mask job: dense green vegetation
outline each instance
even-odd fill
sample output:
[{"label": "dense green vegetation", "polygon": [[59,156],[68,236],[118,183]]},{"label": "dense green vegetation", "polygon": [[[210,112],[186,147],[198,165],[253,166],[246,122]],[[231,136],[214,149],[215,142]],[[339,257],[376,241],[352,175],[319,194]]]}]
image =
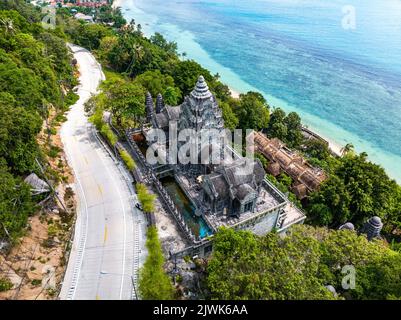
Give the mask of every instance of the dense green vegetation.
[{"label": "dense green vegetation", "polygon": [[281,139],[284,142],[290,147],[295,148],[299,148],[303,142],[303,138],[301,132],[301,120],[298,114],[294,112],[292,112],[287,115],[285,113],[282,109],[276,108],[272,113],[266,131],[269,137]]},{"label": "dense green vegetation", "polygon": [[[359,228],[370,218],[376,215],[382,218],[384,225],[383,234],[390,239],[396,238],[399,242],[397,234],[400,229],[401,217],[401,188],[394,180],[390,179],[382,167],[369,161],[366,153],[356,154],[351,145],[344,146],[344,157],[337,157],[332,155],[327,145],[318,140],[304,140],[301,131],[301,120],[297,114],[293,112],[286,115],[282,109],[278,108],[271,113],[269,123],[265,130],[266,134],[272,138],[278,138],[307,158],[311,164],[322,168],[327,172],[329,177],[316,192],[312,193],[308,199],[301,204],[308,216],[308,222],[318,226],[327,226],[336,228],[348,221],[352,222]],[[269,174],[268,178],[283,192],[289,194],[289,198],[297,204],[295,196],[291,191],[292,179],[284,173],[275,178]],[[257,155],[266,168],[269,162],[260,155]]]},{"label": "dense green vegetation", "polygon": [[139,282],[139,290],[140,298],[146,300],[169,300],[174,298],[174,293],[175,291],[170,279],[165,273],[163,269],[164,259],[160,243],[159,241],[156,226],[148,227],[147,234],[147,239],[146,246],[148,250],[148,255],[144,265],[140,271]]},{"label": "dense green vegetation", "polygon": [[[284,239],[273,232],[263,237],[257,236],[247,231],[235,231],[231,229],[222,229],[215,235],[213,255],[208,265],[207,282],[212,298],[225,299],[340,299],[346,298],[357,299],[399,299],[401,295],[401,275],[400,271],[401,254],[388,249],[382,241],[368,241],[365,236],[358,235],[352,231],[330,231],[324,228],[315,228],[308,226],[299,225],[293,227]],[[351,265],[356,269],[355,285],[354,289],[343,288],[342,283],[349,271],[342,273],[343,267]],[[331,285],[337,290],[337,298],[324,286]]]},{"label": "dense green vegetation", "polygon": [[[304,141],[301,131],[301,118],[294,112],[287,114],[280,108],[271,108],[260,93],[250,92],[243,94],[237,99],[231,97],[229,88],[220,82],[218,74],[214,75],[193,60],[188,60],[178,54],[176,44],[165,40],[161,34],[155,34],[149,39],[143,36],[140,26],[133,21],[121,28],[114,28],[100,24],[86,24],[76,21],[64,12],[60,27],[72,41],[94,50],[101,62],[120,76],[107,80],[104,86],[104,96],[100,99],[102,108],[109,110],[114,114],[117,126],[125,128],[135,122],[140,122],[144,115],[144,92],[149,91],[155,97],[158,93],[162,93],[167,103],[174,104],[180,103],[185,95],[191,91],[199,75],[203,75],[219,102],[227,128],[253,129],[262,130],[271,138],[278,138],[305,156],[312,165],[322,167],[330,177],[319,190],[310,196],[309,201],[304,201],[302,205],[308,215],[308,221],[314,224],[335,227],[346,221],[350,221],[359,226],[373,215],[379,215],[385,223],[384,233],[392,238],[401,223],[400,212],[400,187],[388,177],[381,167],[370,162],[364,154],[358,155],[348,147],[347,157],[339,158],[332,156],[327,146],[323,142],[315,140]],[[291,192],[292,179],[284,174],[276,178],[270,177],[273,182],[284,192],[289,194],[290,199],[296,202],[295,196]],[[266,167],[268,162],[260,157]]]},{"label": "dense green vegetation", "polygon": [[[43,120],[47,118],[51,109],[61,114],[74,102],[75,95],[69,91],[76,84],[71,63],[71,56],[66,46],[64,37],[60,30],[46,30],[42,28],[40,11],[20,0],[5,0],[0,3],[0,191],[0,239],[13,243],[21,236],[28,217],[35,211],[35,204],[39,199],[34,199],[31,195],[29,187],[23,183],[23,179],[27,174],[34,172],[41,175],[35,162],[36,158],[43,162],[45,155],[42,149],[38,146],[37,135],[41,131]],[[52,134],[51,128],[47,129]]]},{"label": "dense green vegetation", "polygon": [[[103,110],[112,111],[116,127],[123,129],[142,121],[144,114],[144,97],[147,90],[155,97],[160,92],[168,104],[177,105],[191,91],[199,75],[203,75],[219,102],[227,128],[251,129],[262,130],[271,138],[277,137],[307,157],[310,163],[325,169],[329,176],[328,180],[302,204],[308,215],[308,222],[319,227],[295,226],[284,239],[273,233],[260,238],[248,232],[223,229],[215,237],[214,253],[208,267],[207,284],[213,298],[236,299],[331,299],[336,298],[324,287],[330,284],[336,288],[340,298],[363,299],[401,299],[401,253],[390,250],[384,241],[367,241],[365,237],[349,231],[330,231],[322,226],[336,228],[347,220],[359,227],[374,214],[380,216],[384,223],[383,233],[392,243],[391,247],[397,250],[401,225],[401,187],[388,177],[381,167],[368,161],[366,153],[356,154],[348,144],[345,157],[333,157],[325,144],[318,141],[304,141],[301,132],[301,120],[296,113],[286,114],[281,108],[271,108],[261,94],[249,91],[237,99],[231,98],[229,88],[221,83],[218,74],[213,75],[196,62],[179,55],[176,43],[166,41],[159,33],[148,39],[143,36],[141,26],[132,21],[126,26],[120,11],[105,7],[96,13],[97,24],[88,24],[75,20],[68,9],[59,9],[58,24],[56,30],[45,30],[40,26],[41,12],[20,0],[5,0],[0,3],[0,238],[13,242],[22,235],[27,219],[35,211],[37,199],[33,198],[23,178],[31,172],[39,173],[34,160],[46,157],[36,141],[51,106],[62,114],[77,98],[69,90],[76,84],[70,55],[65,45],[66,39],[92,50],[108,69],[107,80],[102,85],[102,93],[90,100],[86,107],[94,124],[108,139],[113,146],[118,140],[108,125],[103,122]],[[163,271],[164,260],[156,228],[150,227],[147,236],[148,257],[140,275],[139,292],[143,299],[169,299],[175,296],[170,279]],[[144,185],[137,184],[138,198],[146,212],[154,212],[155,195],[151,194]],[[340,284],[344,276],[340,269],[348,264],[356,268],[356,289],[344,290]],[[284,192],[288,192],[290,200],[297,201],[290,191],[292,181],[288,175],[282,174],[276,178],[268,177]],[[10,283],[0,278],[0,291],[9,289]],[[136,165],[122,152],[121,156],[129,168]],[[49,155],[59,152],[54,145]],[[259,155],[266,168],[269,162]],[[78,8],[80,12],[89,13],[83,8]]]},{"label": "dense green vegetation", "polygon": [[126,150],[122,149],[120,149],[119,153],[125,164],[129,170],[131,170],[135,169],[136,165],[135,162],[131,156]]},{"label": "dense green vegetation", "polygon": [[151,213],[155,211],[155,206],[154,202],[157,196],[151,193],[150,193],[145,185],[140,183],[136,183],[136,188],[138,199],[141,204],[143,208],[143,211],[147,213]]},{"label": "dense green vegetation", "polygon": [[104,123],[101,128],[100,131],[100,132],[106,139],[109,143],[110,145],[114,147],[118,141],[118,138],[114,133],[108,124]]},{"label": "dense green vegetation", "polygon": [[375,215],[380,216],[385,223],[384,230],[390,236],[395,230],[400,228],[401,216],[401,187],[396,182],[390,179],[381,167],[368,161],[365,152],[359,155],[351,154],[345,156],[337,161],[331,168],[331,176],[321,187],[319,191],[312,194],[307,208],[312,221],[317,224],[321,225],[336,226],[347,221],[351,221],[359,227],[367,220],[366,219]]}]

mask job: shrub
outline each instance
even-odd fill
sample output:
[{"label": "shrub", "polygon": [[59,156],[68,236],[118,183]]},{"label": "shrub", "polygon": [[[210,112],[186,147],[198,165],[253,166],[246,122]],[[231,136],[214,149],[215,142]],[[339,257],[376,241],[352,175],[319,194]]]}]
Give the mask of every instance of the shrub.
[{"label": "shrub", "polygon": [[60,152],[62,150],[59,147],[55,146],[51,146],[48,152],[48,156],[52,158],[56,158]]},{"label": "shrub", "polygon": [[100,131],[101,133],[108,141],[114,147],[118,140],[117,136],[115,135],[111,129],[107,124],[103,124]]},{"label": "shrub", "polygon": [[168,300],[174,298],[174,287],[173,287],[170,279],[163,269],[164,259],[162,252],[160,241],[159,241],[156,227],[150,227],[147,232],[147,237],[146,246],[149,253],[143,267],[140,271],[139,282],[139,290],[141,298],[145,300]]},{"label": "shrub", "polygon": [[100,108],[96,108],[96,109],[92,116],[89,117],[89,121],[94,124],[98,131],[99,129],[99,132],[102,128],[104,124],[103,119],[103,110]]},{"label": "shrub", "polygon": [[149,193],[149,192],[145,185],[143,184],[137,183],[136,186],[138,197],[138,199],[142,206],[144,211],[149,213],[155,211],[154,202],[154,201],[156,197],[154,194]]},{"label": "shrub", "polygon": [[13,285],[11,281],[7,278],[0,278],[0,292],[8,291],[8,290],[12,289]]},{"label": "shrub", "polygon": [[52,288],[48,288],[47,291],[47,295],[48,293],[49,297],[54,297],[57,293],[56,289]]},{"label": "shrub", "polygon": [[58,232],[58,228],[54,225],[49,225],[48,228],[48,235],[51,239],[52,238],[56,236]]},{"label": "shrub", "polygon": [[41,285],[42,281],[43,280],[37,279],[33,279],[31,282],[31,283],[33,286],[37,286]]},{"label": "shrub", "polygon": [[47,133],[52,135],[56,135],[57,133],[57,132],[56,128],[52,127],[52,128],[47,129]]},{"label": "shrub", "polygon": [[65,107],[69,107],[75,104],[79,99],[79,95],[78,95],[72,91],[69,91],[65,98]]},{"label": "shrub", "polygon": [[120,152],[120,155],[128,169],[131,170],[135,169],[136,165],[135,161],[133,159],[129,153],[125,150],[124,149],[120,149],[119,154]]}]

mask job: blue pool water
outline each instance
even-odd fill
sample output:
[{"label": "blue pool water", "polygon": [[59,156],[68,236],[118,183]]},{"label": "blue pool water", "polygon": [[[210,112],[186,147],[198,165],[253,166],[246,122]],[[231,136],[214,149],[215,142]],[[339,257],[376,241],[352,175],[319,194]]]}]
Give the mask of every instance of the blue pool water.
[{"label": "blue pool water", "polygon": [[[237,91],[257,90],[263,92],[271,105],[298,112],[309,127],[343,145],[352,142],[358,152],[367,151],[371,160],[382,165],[392,177],[401,181],[401,0],[198,0],[171,1],[167,0],[125,0],[122,7],[127,20],[133,18],[142,25],[145,33],[150,34],[156,31],[177,42],[180,50],[212,71],[221,75],[223,81]],[[342,23],[344,16],[343,9],[346,4],[355,7],[356,29],[344,29]]]},{"label": "blue pool water", "polygon": [[177,207],[181,212],[186,223],[196,237],[200,236],[201,239],[209,235],[212,235],[212,231],[203,218],[195,216],[195,208],[188,199],[180,187],[176,182],[174,178],[170,177],[166,177],[161,180],[164,187]]}]

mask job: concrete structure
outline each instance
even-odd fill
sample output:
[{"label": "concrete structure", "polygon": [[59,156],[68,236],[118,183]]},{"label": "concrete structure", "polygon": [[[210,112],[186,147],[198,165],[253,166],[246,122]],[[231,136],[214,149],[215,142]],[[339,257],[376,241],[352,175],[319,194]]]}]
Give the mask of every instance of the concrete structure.
[{"label": "concrete structure", "polygon": [[355,231],[355,226],[350,222],[348,222],[344,224],[339,227],[339,230],[348,230]]},{"label": "concrete structure", "polygon": [[82,20],[87,22],[89,23],[93,23],[94,21],[93,22],[93,17],[91,16],[80,13],[78,13],[74,15],[74,18],[78,20]]}]

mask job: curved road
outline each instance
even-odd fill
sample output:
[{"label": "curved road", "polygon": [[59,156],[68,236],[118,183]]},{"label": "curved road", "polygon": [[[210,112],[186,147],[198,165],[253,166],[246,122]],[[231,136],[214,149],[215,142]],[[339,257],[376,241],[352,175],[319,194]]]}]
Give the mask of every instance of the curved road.
[{"label": "curved road", "polygon": [[104,77],[101,67],[91,53],[84,49],[74,45],[69,45],[80,68],[80,84],[77,93],[80,97],[79,101],[72,107],[61,130],[61,136],[68,161],[74,172],[75,182],[74,187],[78,201],[74,240],[59,299],[114,299],[136,299],[135,289],[138,269],[144,260],[146,253],[144,248],[146,223],[143,214],[134,207],[136,196],[132,187],[131,178],[121,163],[119,163],[99,139],[93,126],[89,123],[84,113],[84,103],[95,93],[100,82]]}]

